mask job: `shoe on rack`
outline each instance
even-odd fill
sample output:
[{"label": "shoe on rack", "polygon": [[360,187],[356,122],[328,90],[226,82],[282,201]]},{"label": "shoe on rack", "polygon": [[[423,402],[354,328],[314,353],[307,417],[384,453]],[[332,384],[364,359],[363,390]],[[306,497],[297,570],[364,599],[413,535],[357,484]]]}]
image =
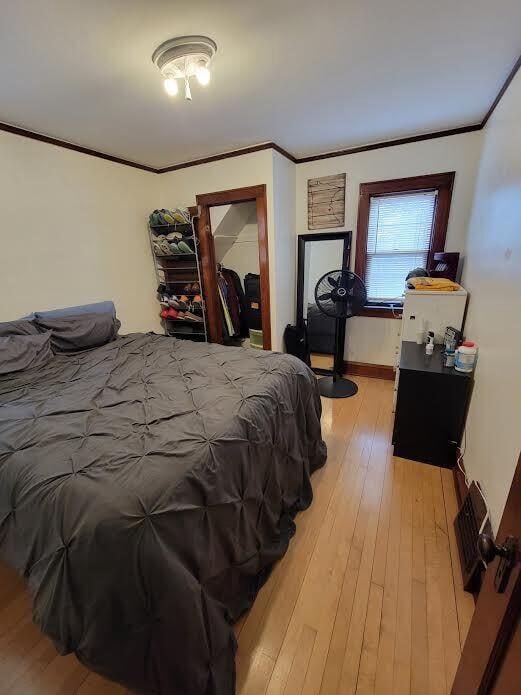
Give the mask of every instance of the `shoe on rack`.
[{"label": "shoe on rack", "polygon": [[166,313],[167,313],[169,319],[174,319],[178,318],[178,313],[175,309],[171,308],[169,308]]},{"label": "shoe on rack", "polygon": [[178,248],[181,253],[188,254],[193,254],[194,252],[193,250],[187,242],[183,240],[178,243]]},{"label": "shoe on rack", "polygon": [[166,319],[168,319],[169,318],[168,309],[163,309],[160,313],[161,318]]},{"label": "shoe on rack", "polygon": [[203,318],[196,315],[189,311],[186,311],[184,317],[187,321],[188,320],[196,322],[203,322]]}]

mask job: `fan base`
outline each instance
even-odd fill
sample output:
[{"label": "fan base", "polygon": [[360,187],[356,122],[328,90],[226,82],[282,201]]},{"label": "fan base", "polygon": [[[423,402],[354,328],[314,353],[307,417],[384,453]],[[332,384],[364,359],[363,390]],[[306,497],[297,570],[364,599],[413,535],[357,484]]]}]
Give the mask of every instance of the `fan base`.
[{"label": "fan base", "polygon": [[336,382],[333,377],[325,377],[318,380],[319,391],[322,396],[330,398],[345,398],[350,397],[356,394],[358,390],[357,384],[347,379],[337,377]]}]

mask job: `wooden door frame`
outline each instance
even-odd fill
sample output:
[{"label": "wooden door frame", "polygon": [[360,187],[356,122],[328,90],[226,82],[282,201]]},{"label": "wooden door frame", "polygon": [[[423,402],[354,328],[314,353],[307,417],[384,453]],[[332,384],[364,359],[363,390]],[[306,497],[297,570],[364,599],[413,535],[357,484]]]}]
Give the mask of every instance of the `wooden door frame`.
[{"label": "wooden door frame", "polygon": [[[516,565],[512,571],[505,594],[498,594],[494,586],[494,580],[500,558],[496,558],[487,568],[452,688],[451,695],[486,695],[492,691],[494,683],[499,673],[505,656],[516,629],[521,629],[519,622],[521,615],[521,556],[518,548],[516,552]],[[521,454],[520,454],[496,538],[496,542],[502,544],[508,535],[518,535],[521,524]]]},{"label": "wooden door frame", "polygon": [[223,343],[222,325],[217,290],[217,276],[214,241],[212,236],[209,207],[245,202],[256,201],[258,235],[262,330],[263,334],[263,349],[271,350],[271,324],[269,274],[268,234],[267,223],[267,203],[266,184],[252,186],[196,195],[196,199],[199,212],[198,235],[201,252],[200,256],[207,314],[210,342]]}]

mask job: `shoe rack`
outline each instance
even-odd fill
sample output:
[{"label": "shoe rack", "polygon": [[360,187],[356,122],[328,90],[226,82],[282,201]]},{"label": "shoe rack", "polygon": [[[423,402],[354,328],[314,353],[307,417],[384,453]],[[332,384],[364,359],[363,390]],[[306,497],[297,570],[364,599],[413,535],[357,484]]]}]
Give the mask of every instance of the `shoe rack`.
[{"label": "shoe rack", "polygon": [[[187,298],[180,303],[187,306],[188,311],[172,312],[179,313],[177,317],[160,317],[165,335],[200,342],[208,342],[208,335],[206,309],[201,278],[198,241],[195,231],[194,216],[191,221],[187,223],[149,225],[149,235],[158,286],[164,285],[168,296],[172,303],[179,302],[181,297]],[[165,245],[157,243],[159,238],[178,233],[182,235],[183,239],[194,251],[193,253],[173,253],[168,254],[164,253]],[[163,308],[160,303],[163,299],[158,291],[158,311],[160,315]],[[201,295],[201,302],[196,304],[193,299]],[[195,321],[194,316],[202,319],[202,321]]]}]

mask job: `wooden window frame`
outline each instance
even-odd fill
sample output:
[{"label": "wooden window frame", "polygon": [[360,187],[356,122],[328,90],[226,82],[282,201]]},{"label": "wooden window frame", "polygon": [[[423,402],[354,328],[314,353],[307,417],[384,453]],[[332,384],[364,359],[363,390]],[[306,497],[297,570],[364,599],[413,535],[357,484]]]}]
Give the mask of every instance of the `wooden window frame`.
[{"label": "wooden window frame", "polygon": [[[355,261],[355,271],[365,282],[365,274],[367,258],[367,240],[371,196],[438,190],[438,194],[435,207],[433,226],[428,256],[427,267],[431,265],[434,253],[444,251],[455,175],[455,171],[442,173],[402,178],[360,184]],[[362,316],[389,318],[401,318],[402,308],[394,306],[387,306],[368,304],[361,313]]]}]

